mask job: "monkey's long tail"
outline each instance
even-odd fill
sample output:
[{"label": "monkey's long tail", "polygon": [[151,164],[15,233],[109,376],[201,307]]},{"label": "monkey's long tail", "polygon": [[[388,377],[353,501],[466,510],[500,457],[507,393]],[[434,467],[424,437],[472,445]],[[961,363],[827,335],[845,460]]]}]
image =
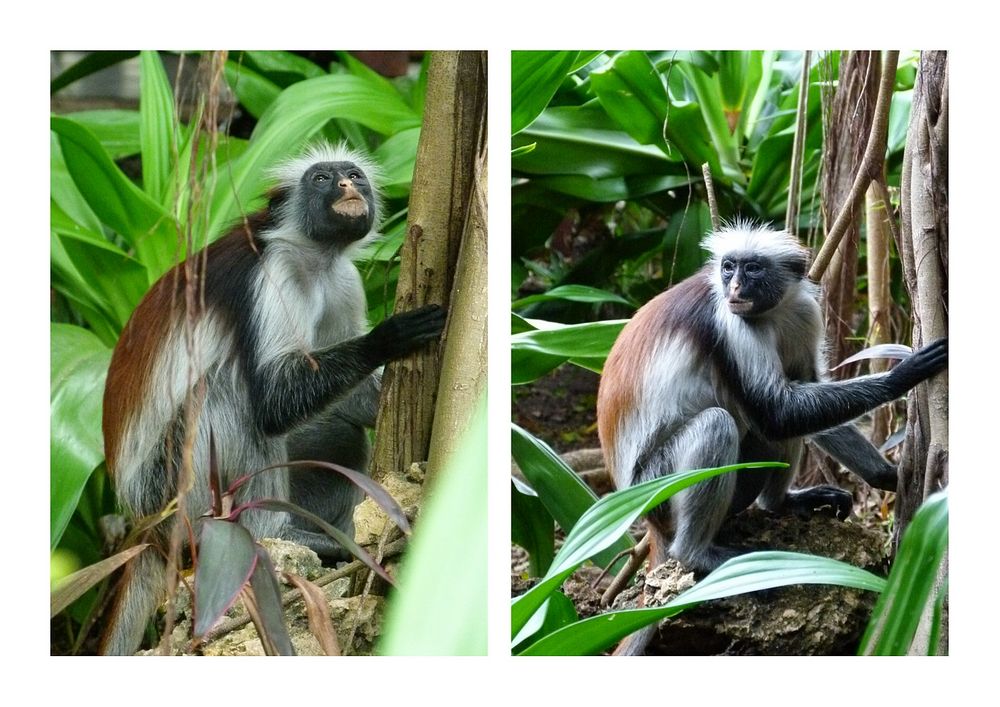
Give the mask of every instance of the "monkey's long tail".
[{"label": "monkey's long tail", "polygon": [[118,586],[117,595],[111,610],[111,620],[103,635],[100,652],[104,655],[132,655],[138,650],[148,621],[165,597],[166,591],[166,563],[154,546],[150,547],[131,560],[126,566]]}]

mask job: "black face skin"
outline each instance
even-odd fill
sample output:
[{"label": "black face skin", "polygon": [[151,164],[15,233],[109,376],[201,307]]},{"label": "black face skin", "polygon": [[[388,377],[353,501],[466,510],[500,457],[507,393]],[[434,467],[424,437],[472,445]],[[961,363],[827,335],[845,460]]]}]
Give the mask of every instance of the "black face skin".
[{"label": "black face skin", "polygon": [[372,188],[365,173],[353,162],[322,162],[309,166],[300,181],[303,226],[307,234],[315,240],[326,242],[349,243],[364,237],[372,228],[375,216],[375,205]]},{"label": "black face skin", "polygon": [[769,311],[781,301],[789,285],[796,280],[801,278],[801,274],[796,276],[797,267],[780,265],[770,258],[755,253],[731,253],[722,258],[720,272],[727,301],[731,312],[742,317],[753,317]]}]

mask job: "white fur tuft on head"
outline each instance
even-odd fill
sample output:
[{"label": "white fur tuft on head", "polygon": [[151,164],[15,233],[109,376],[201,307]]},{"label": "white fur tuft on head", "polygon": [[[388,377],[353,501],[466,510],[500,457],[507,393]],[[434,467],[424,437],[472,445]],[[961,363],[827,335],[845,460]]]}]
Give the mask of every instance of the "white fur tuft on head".
[{"label": "white fur tuft on head", "polygon": [[718,261],[728,254],[740,252],[754,252],[771,258],[778,261],[789,259],[808,259],[809,251],[796,237],[783,230],[772,230],[768,224],[761,224],[742,219],[737,219],[705,237],[702,242],[702,247],[711,252],[713,261]]}]

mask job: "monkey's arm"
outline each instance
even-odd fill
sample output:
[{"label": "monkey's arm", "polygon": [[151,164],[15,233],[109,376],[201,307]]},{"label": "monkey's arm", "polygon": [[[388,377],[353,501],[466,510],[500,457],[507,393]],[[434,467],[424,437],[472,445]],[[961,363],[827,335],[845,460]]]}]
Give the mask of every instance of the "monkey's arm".
[{"label": "monkey's arm", "polygon": [[851,470],[873,487],[889,491],[897,491],[897,471],[894,465],[887,461],[860,431],[851,424],[846,424],[815,434],[810,438],[814,443],[844,466]]},{"label": "monkey's arm", "polygon": [[346,395],[379,367],[390,361],[404,356],[437,339],[445,323],[445,311],[437,305],[432,305],[395,315],[385,320],[367,334],[306,356],[302,354],[287,354],[257,367],[251,361],[247,367],[251,372],[248,380],[254,417],[261,430],[268,435],[282,434],[316,414],[331,402]]},{"label": "monkey's arm", "polygon": [[919,350],[901,362],[891,372],[836,382],[795,383],[784,380],[775,380],[775,372],[741,371],[738,376],[744,403],[767,438],[775,440],[810,435],[841,425],[887,402],[897,399],[917,384],[945,368],[948,356],[948,339],[941,339]]}]

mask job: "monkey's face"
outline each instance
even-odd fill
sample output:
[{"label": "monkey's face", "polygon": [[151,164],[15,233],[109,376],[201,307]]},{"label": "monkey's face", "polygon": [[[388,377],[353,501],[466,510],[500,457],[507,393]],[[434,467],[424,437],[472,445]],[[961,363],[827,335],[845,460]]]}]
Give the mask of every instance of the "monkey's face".
[{"label": "monkey's face", "polygon": [[788,286],[787,273],[782,272],[770,258],[755,254],[731,253],[722,258],[720,272],[724,291],[728,307],[733,314],[743,317],[752,317],[769,311],[781,301]]},{"label": "monkey's face", "polygon": [[364,237],[372,228],[375,216],[375,205],[372,187],[362,169],[351,162],[322,162],[312,165],[303,175],[301,183],[306,231],[315,240],[348,243]]}]

